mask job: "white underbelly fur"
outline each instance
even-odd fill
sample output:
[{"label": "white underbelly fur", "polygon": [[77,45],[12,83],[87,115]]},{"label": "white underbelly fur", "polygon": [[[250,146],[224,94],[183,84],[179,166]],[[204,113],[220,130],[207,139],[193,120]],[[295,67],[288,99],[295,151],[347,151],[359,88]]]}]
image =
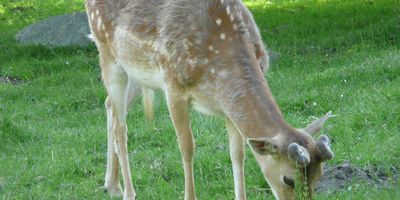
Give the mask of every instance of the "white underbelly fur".
[{"label": "white underbelly fur", "polygon": [[203,114],[210,115],[216,115],[220,113],[220,112],[215,109],[211,108],[205,104],[204,104],[201,102],[194,100],[193,100],[191,104],[193,109],[194,109],[199,112]]},{"label": "white underbelly fur", "polygon": [[[123,65],[125,71],[130,79],[132,79],[136,82],[143,86],[154,89],[160,89],[166,92],[166,84],[164,80],[164,72],[162,69],[152,68],[149,67],[145,68],[142,66],[138,67],[130,65]],[[208,115],[218,115],[222,113],[215,105],[211,106],[207,103],[202,101],[203,98],[198,99],[194,96],[188,94],[188,98],[192,99],[191,104],[192,108],[201,113]]]},{"label": "white underbelly fur", "polygon": [[115,33],[119,39],[115,41],[117,52],[116,52],[118,64],[123,67],[124,71],[127,73],[128,77],[143,86],[148,87],[155,89],[159,88],[161,89],[165,89],[164,72],[158,65],[156,58],[156,49],[154,49],[152,44],[159,44],[154,41],[145,41],[137,37],[130,32],[125,31],[129,29],[118,28]]},{"label": "white underbelly fur", "polygon": [[160,69],[154,68],[147,68],[131,66],[124,66],[124,69],[130,79],[132,79],[141,85],[147,87],[154,89],[160,89],[164,90],[165,88],[164,86],[166,85],[164,79],[164,71]]},{"label": "white underbelly fur", "polygon": [[[129,79],[133,80],[142,86],[154,89],[160,89],[166,92],[165,72],[157,64],[156,60],[150,59],[156,57],[155,52],[159,50],[158,42],[154,41],[142,41],[138,39],[133,35],[127,32],[123,29],[118,29],[117,34],[121,38],[126,38],[122,41],[130,41],[128,42],[119,42],[120,40],[116,41],[118,46],[117,59],[119,61],[119,65],[123,67],[124,71],[126,72]],[[198,97],[197,95],[185,94],[181,95],[187,95],[187,98],[191,99],[191,104],[194,109],[204,114],[211,115],[217,114],[222,112],[214,105],[210,105],[206,97]],[[140,50],[140,47],[145,45],[152,46],[153,50],[146,49]],[[151,43],[153,45],[148,45]]]}]

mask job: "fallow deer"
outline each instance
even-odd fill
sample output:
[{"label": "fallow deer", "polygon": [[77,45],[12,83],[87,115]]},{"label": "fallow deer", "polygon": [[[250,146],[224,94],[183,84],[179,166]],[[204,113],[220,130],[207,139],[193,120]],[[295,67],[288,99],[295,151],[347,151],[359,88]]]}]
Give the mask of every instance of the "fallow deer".
[{"label": "fallow deer", "polygon": [[[329,146],[329,138],[323,135],[315,142],[312,137],[322,128],[323,123],[330,117],[330,113],[303,129],[294,129],[284,119],[265,79],[262,69],[266,70],[268,61],[258,29],[250,13],[240,0],[86,0],[86,8],[92,34],[99,52],[103,81],[108,94],[105,104],[107,109],[108,149],[107,168],[105,178],[105,187],[111,196],[122,196],[125,200],[137,198],[133,187],[128,159],[126,114],[129,106],[142,92],[146,98],[153,89],[160,89],[165,93],[167,105],[177,136],[183,163],[185,183],[185,200],[196,200],[193,173],[193,155],[195,147],[190,125],[189,107],[193,107],[200,112],[217,115],[225,119],[228,133],[234,179],[235,199],[246,199],[244,175],[245,141],[249,144],[262,171],[274,194],[277,199],[294,199],[294,179],[298,173],[301,181],[308,184],[308,198],[312,198],[312,187],[322,175],[323,162],[332,158],[333,154]],[[123,191],[118,178],[118,169],[120,165],[124,186]]]}]

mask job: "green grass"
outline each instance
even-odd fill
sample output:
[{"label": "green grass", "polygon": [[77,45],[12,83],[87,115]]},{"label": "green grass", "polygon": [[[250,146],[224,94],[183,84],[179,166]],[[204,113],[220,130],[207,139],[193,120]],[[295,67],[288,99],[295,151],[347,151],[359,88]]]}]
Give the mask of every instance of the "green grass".
[{"label": "green grass", "polygon": [[[331,0],[276,1],[255,0],[246,2],[252,11],[259,26],[266,44],[272,52],[278,55],[266,77],[277,100],[287,120],[296,127],[302,127],[312,120],[312,116],[320,116],[331,109],[336,116],[328,122],[324,130],[333,140],[332,148],[336,157],[328,164],[336,164],[347,160],[360,167],[371,166],[386,170],[393,166],[400,166],[400,76],[400,6],[398,0],[355,0],[351,1]],[[109,199],[106,194],[96,189],[103,185],[106,159],[106,134],[104,102],[106,95],[101,82],[96,49],[92,46],[88,48],[51,48],[36,46],[22,46],[16,43],[14,35],[26,25],[48,17],[84,9],[82,1],[48,0],[2,0],[0,4],[0,76],[10,76],[22,78],[23,85],[0,84],[0,199]],[[129,153],[134,184],[140,199],[183,199],[183,172],[173,127],[169,119],[162,94],[157,94],[155,119],[153,123],[146,123],[140,102],[131,111],[129,117]],[[197,147],[195,158],[195,178],[198,199],[233,199],[234,195],[226,132],[222,120],[192,113],[193,126]],[[378,189],[354,182],[346,191],[332,194],[319,194],[316,199],[400,199],[399,184],[387,189]],[[274,199],[249,151],[246,166],[247,195],[250,199]]]}]

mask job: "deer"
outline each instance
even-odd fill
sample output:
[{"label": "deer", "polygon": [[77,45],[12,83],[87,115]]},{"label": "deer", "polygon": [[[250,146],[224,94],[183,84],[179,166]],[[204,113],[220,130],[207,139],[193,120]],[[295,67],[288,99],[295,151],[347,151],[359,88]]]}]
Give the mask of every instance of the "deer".
[{"label": "deer", "polygon": [[[294,128],[286,122],[263,74],[268,68],[268,55],[263,44],[259,30],[248,8],[239,0],[86,0],[85,5],[91,32],[99,53],[102,80],[108,95],[105,101],[107,116],[108,145],[107,150],[107,164],[104,187],[111,197],[121,197],[125,200],[135,200],[137,195],[132,183],[127,144],[127,118],[128,108],[143,94],[145,112],[151,118],[153,90],[160,90],[164,93],[170,117],[174,127],[182,159],[184,175],[184,200],[196,200],[194,179],[193,160],[195,145],[190,122],[189,112],[191,108],[207,115],[215,115],[225,119],[233,174],[235,200],[246,200],[244,165],[246,144],[248,144],[276,200],[295,200],[295,187],[298,181],[307,185],[307,198],[312,199],[313,187],[323,174],[323,163],[333,158],[329,138],[322,134],[318,139],[313,138],[319,133],[327,119],[331,117],[331,112],[314,121],[304,128]],[[123,179],[123,190],[119,179],[119,169]]]}]

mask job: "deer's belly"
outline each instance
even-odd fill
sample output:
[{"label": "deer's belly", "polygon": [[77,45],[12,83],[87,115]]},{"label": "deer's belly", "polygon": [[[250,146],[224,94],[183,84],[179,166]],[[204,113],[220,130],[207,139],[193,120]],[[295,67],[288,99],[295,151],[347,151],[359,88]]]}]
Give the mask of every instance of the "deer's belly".
[{"label": "deer's belly", "polygon": [[212,98],[212,94],[202,91],[196,91],[189,94],[190,96],[190,103],[193,108],[197,111],[204,114],[209,115],[221,115],[222,111],[218,103]]},{"label": "deer's belly", "polygon": [[116,34],[120,39],[115,41],[116,51],[116,58],[117,62],[121,65],[127,74],[130,79],[133,79],[141,85],[153,88],[159,88],[164,89],[165,82],[164,81],[164,71],[159,67],[159,63],[157,59],[157,55],[155,47],[158,43],[152,40],[144,40],[137,37],[130,32],[128,32],[124,29],[117,29]]},{"label": "deer's belly", "polygon": [[191,106],[197,111],[203,114],[210,115],[219,115],[221,112],[219,110],[212,106],[206,104],[195,100],[191,102]]},{"label": "deer's belly", "polygon": [[130,79],[132,79],[137,82],[141,85],[155,89],[164,89],[166,84],[165,85],[164,76],[164,71],[160,69],[145,67],[141,66],[137,66],[130,64],[129,66],[125,67],[124,67],[127,74]]}]

